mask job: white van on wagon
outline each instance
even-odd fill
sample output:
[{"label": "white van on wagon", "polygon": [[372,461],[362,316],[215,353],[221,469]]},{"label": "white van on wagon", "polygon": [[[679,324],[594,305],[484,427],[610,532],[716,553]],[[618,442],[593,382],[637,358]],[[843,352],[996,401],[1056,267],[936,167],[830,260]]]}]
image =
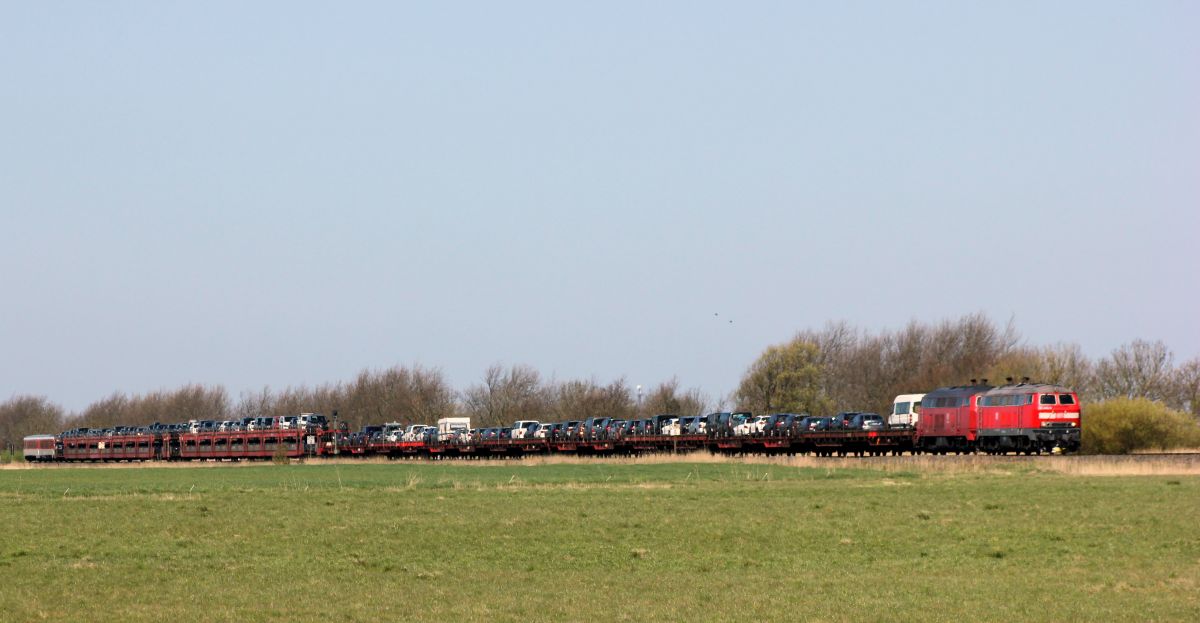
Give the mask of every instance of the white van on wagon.
[{"label": "white van on wagon", "polygon": [[511,431],[511,439],[518,439],[533,438],[533,431],[540,423],[534,420],[518,420],[513,425]]},{"label": "white van on wagon", "polygon": [[894,400],[892,412],[888,419],[888,426],[891,428],[915,428],[920,414],[921,401],[925,394],[905,394],[897,396]]}]

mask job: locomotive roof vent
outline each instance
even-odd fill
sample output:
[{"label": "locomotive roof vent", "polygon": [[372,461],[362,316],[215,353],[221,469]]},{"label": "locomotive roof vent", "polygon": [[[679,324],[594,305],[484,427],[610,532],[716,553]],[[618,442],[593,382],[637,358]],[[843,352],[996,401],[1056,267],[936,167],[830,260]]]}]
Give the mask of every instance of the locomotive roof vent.
[{"label": "locomotive roof vent", "polygon": [[1014,380],[1013,377],[1009,376],[1010,377],[1006,377],[1006,383],[1008,384],[1012,384]]},{"label": "locomotive roof vent", "polygon": [[1029,383],[1031,379],[1030,378],[1030,377],[1025,376],[1027,377],[1022,377],[1022,383]]}]

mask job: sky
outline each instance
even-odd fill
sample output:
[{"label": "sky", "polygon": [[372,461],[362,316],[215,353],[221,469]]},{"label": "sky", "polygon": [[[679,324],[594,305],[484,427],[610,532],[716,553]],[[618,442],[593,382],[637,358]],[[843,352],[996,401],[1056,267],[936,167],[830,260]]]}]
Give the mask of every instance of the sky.
[{"label": "sky", "polygon": [[1164,340],[1180,361],[1200,354],[1200,4],[1192,2],[546,2],[286,2],[33,2],[0,4],[0,398],[35,393],[75,410],[115,391],[139,393],[191,383],[222,384],[232,392],[349,380],[361,369],[417,364],[441,369],[459,389],[478,381],[488,365],[522,363],[556,379],[589,378],[649,386],[673,377],[714,397],[727,394],[764,347],[837,319],[874,332],[982,311],[1001,324],[1012,318],[1030,345],[1074,341],[1095,358],[1132,339]]}]

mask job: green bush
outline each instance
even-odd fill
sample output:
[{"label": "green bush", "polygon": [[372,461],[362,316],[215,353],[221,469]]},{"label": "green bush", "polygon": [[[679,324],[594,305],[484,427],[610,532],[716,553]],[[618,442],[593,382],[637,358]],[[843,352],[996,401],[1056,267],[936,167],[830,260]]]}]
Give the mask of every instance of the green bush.
[{"label": "green bush", "polygon": [[1115,398],[1084,407],[1082,426],[1082,448],[1085,453],[1098,454],[1125,454],[1139,450],[1166,450],[1176,448],[1200,446],[1200,425],[1192,415],[1170,409],[1162,403],[1143,398]]}]

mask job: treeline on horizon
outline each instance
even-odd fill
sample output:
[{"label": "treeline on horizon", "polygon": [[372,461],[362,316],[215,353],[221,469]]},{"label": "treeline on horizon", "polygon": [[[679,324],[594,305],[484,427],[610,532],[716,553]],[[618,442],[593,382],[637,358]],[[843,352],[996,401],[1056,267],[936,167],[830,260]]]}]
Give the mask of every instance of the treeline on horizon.
[{"label": "treeline on horizon", "polygon": [[1173,353],[1162,342],[1132,341],[1096,361],[1086,357],[1078,344],[1026,345],[1011,323],[1000,327],[981,313],[933,324],[912,321],[902,329],[871,333],[842,322],[828,324],[821,330],[804,330],[785,343],[770,346],[748,367],[735,393],[715,399],[694,388],[683,389],[675,378],[664,381],[640,394],[623,378],[603,384],[594,380],[555,380],[526,365],[492,365],[479,382],[459,391],[452,387],[440,370],[416,365],[362,371],[351,381],[245,392],[234,400],[223,386],[192,385],[142,394],[114,393],[72,414],[45,396],[17,395],[0,404],[0,441],[4,448],[18,448],[22,436],[80,427],[98,428],[209,419],[220,420],[316,412],[337,415],[352,427],[394,421],[431,424],[446,416],[469,416],[478,427],[505,425],[522,418],[544,421],[581,420],[599,415],[626,419],[662,413],[696,414],[725,409],[822,415],[849,410],[888,412],[894,396],[985,379],[997,386],[1009,379],[1060,384],[1077,390],[1086,406],[1117,399],[1150,401],[1177,421],[1186,413],[1191,426],[1200,415],[1200,357],[1175,365]]}]

